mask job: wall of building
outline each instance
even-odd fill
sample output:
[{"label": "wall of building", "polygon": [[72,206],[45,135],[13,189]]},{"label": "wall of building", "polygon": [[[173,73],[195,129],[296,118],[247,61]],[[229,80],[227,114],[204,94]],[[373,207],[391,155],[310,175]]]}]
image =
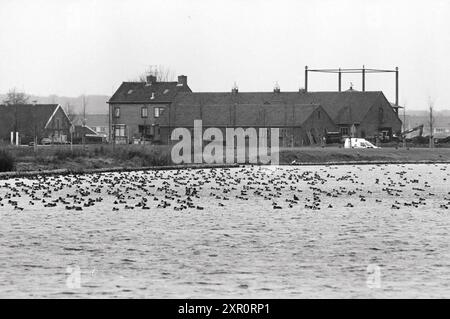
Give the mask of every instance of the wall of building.
[{"label": "wall of building", "polygon": [[363,120],[357,128],[357,137],[365,137],[370,138],[374,137],[380,133],[380,129],[384,129],[389,128],[392,134],[400,132],[402,125],[401,121],[396,114],[387,100],[382,97],[380,97],[370,109],[366,115]]},{"label": "wall of building", "polygon": [[71,123],[60,107],[57,111],[51,121],[44,132],[44,137],[50,138],[55,142],[70,142],[70,131]]},{"label": "wall of building", "polygon": [[[111,122],[112,126],[119,124],[125,124],[125,137],[129,143],[133,138],[137,139],[142,137],[142,132],[139,131],[139,126],[150,126],[155,123],[154,111],[154,107],[163,108],[167,111],[167,104],[110,104],[111,118]],[[141,113],[142,107],[147,108],[147,118],[142,117]],[[118,117],[115,116],[115,110],[117,107],[120,108],[120,116]],[[110,132],[114,135],[114,131]]]},{"label": "wall of building", "polygon": [[295,108],[287,105],[215,105],[204,107],[197,105],[190,106],[177,106],[169,111],[171,120],[169,125],[169,114],[157,122],[160,126],[161,141],[164,145],[171,143],[170,139],[171,133],[175,127],[179,127],[188,128],[191,132],[191,138],[193,135],[193,126],[194,120],[202,120],[203,131],[209,127],[216,127],[221,129],[224,139],[226,127],[235,128],[240,127],[244,128],[253,127],[259,132],[259,128],[263,127],[272,128],[280,128],[279,132],[280,136],[279,145],[283,147],[304,146],[314,144],[320,144],[327,131],[336,131],[337,129],[332,120],[321,107],[316,107],[309,115],[306,119],[299,111],[300,106]]},{"label": "wall of building", "polygon": [[4,143],[10,143],[10,134],[14,130],[17,122],[17,129],[19,133],[19,140],[21,144],[28,144],[35,141],[35,137],[40,144],[43,138],[56,138],[54,142],[70,141],[70,128],[71,124],[60,107],[59,107],[47,129],[44,129],[53,112],[48,112],[48,109],[44,114],[40,108],[34,109],[30,107],[25,110],[18,111],[17,120],[14,111],[2,112],[2,123],[0,126],[0,140]]}]

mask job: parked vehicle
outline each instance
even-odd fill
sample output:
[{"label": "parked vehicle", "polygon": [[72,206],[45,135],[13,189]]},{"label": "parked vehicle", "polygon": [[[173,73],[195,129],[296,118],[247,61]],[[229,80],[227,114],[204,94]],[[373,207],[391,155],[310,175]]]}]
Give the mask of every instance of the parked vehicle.
[{"label": "parked vehicle", "polygon": [[41,140],[41,144],[44,145],[48,145],[52,144],[52,140],[49,138],[44,138]]},{"label": "parked vehicle", "polygon": [[346,138],[344,144],[344,148],[379,148],[368,141],[362,138]]}]

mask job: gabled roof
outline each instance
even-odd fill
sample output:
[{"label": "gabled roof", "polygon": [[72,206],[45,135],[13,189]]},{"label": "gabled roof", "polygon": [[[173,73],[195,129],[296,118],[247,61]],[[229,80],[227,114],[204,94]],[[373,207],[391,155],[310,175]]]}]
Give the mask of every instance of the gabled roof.
[{"label": "gabled roof", "polygon": [[[90,126],[91,127],[104,126],[108,126],[109,124],[108,119],[109,121],[108,114],[86,114],[85,119],[86,117],[86,125]],[[83,123],[83,115],[76,115],[72,121],[74,125],[82,125]]]},{"label": "gabled roof", "polygon": [[190,88],[186,85],[180,85],[176,82],[154,82],[150,84],[145,82],[123,82],[108,102],[112,104],[117,103],[159,103],[164,102],[168,103],[172,101],[178,92],[191,92]]},{"label": "gabled roof", "polygon": [[89,126],[75,125],[75,133],[78,134],[93,135],[97,136],[98,135],[100,135],[96,132],[91,128]]},{"label": "gabled roof", "polygon": [[[0,138],[4,138],[5,136],[9,136],[10,132],[17,128],[21,134],[29,135],[38,134],[45,129],[59,109],[67,116],[63,109],[57,104],[23,104],[19,105],[0,105]],[[71,121],[67,118],[69,122]]]},{"label": "gabled roof", "polygon": [[315,105],[321,105],[333,121],[337,124],[349,122],[355,123],[362,122],[365,116],[369,110],[383,93],[380,91],[367,91],[363,92],[357,91],[346,91],[344,92],[282,92],[278,93],[270,92],[251,92],[233,93],[229,92],[213,93],[179,93],[175,98],[173,103],[175,106],[190,105],[224,105],[222,106],[237,104],[284,105]]},{"label": "gabled roof", "polygon": [[6,120],[11,117],[15,118],[17,113],[17,118],[23,123],[31,123],[36,122],[43,123],[46,125],[59,106],[58,104],[21,104],[19,105],[0,105],[0,126]]}]

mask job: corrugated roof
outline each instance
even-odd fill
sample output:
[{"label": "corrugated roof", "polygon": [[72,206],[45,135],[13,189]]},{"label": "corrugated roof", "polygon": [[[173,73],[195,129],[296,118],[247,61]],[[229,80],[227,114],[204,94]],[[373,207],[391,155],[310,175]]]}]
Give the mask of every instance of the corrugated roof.
[{"label": "corrugated roof", "polygon": [[171,102],[178,92],[192,92],[188,86],[176,85],[179,83],[175,81],[176,82],[154,82],[151,84],[144,82],[123,82],[121,85],[110,99],[108,103],[152,103]]}]

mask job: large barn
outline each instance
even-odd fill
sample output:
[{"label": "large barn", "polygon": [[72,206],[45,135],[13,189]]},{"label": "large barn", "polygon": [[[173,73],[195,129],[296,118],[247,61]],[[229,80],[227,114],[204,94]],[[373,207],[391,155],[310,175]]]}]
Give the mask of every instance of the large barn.
[{"label": "large barn", "polygon": [[157,127],[156,132],[160,133],[154,137],[165,144],[170,142],[170,133],[174,128],[181,127],[193,130],[194,120],[202,120],[203,130],[213,126],[221,129],[237,127],[248,128],[280,128],[280,146],[300,146],[320,143],[327,133],[336,130],[335,124],[321,105],[312,103],[306,104],[291,98],[286,94],[280,93],[182,93],[178,94],[174,100],[155,123]]},{"label": "large barn", "polygon": [[180,93],[155,122],[157,134],[153,137],[158,141],[168,144],[172,128],[181,127],[192,128],[194,119],[203,119],[203,127],[244,127],[280,127],[280,146],[301,146],[319,144],[328,133],[339,131],[342,136],[350,136],[389,140],[393,135],[401,130],[401,121],[382,92],[369,92],[347,91],[345,92],[301,92],[211,93]]},{"label": "large barn", "polygon": [[54,143],[64,143],[70,141],[70,130],[72,123],[61,106],[57,104],[23,104],[19,105],[0,105],[0,140],[2,143],[25,144],[32,142],[41,143],[42,139],[45,138]]},{"label": "large barn", "polygon": [[272,92],[238,92],[237,88],[229,92],[193,93],[187,85],[187,78],[181,75],[178,82],[157,82],[153,78],[144,83],[132,83],[124,82],[110,100],[110,118],[113,136],[111,140],[117,143],[130,143],[136,140],[144,140],[156,143],[169,144],[172,130],[178,127],[193,128],[194,120],[202,120],[204,129],[211,127],[226,128],[245,127],[276,127],[280,128],[280,146],[300,146],[320,144],[330,132],[338,133],[342,136],[362,137],[370,139],[389,140],[401,131],[401,121],[394,109],[381,91],[357,91],[352,89],[342,92],[306,92],[302,90],[295,92],[281,92],[278,87]]}]

